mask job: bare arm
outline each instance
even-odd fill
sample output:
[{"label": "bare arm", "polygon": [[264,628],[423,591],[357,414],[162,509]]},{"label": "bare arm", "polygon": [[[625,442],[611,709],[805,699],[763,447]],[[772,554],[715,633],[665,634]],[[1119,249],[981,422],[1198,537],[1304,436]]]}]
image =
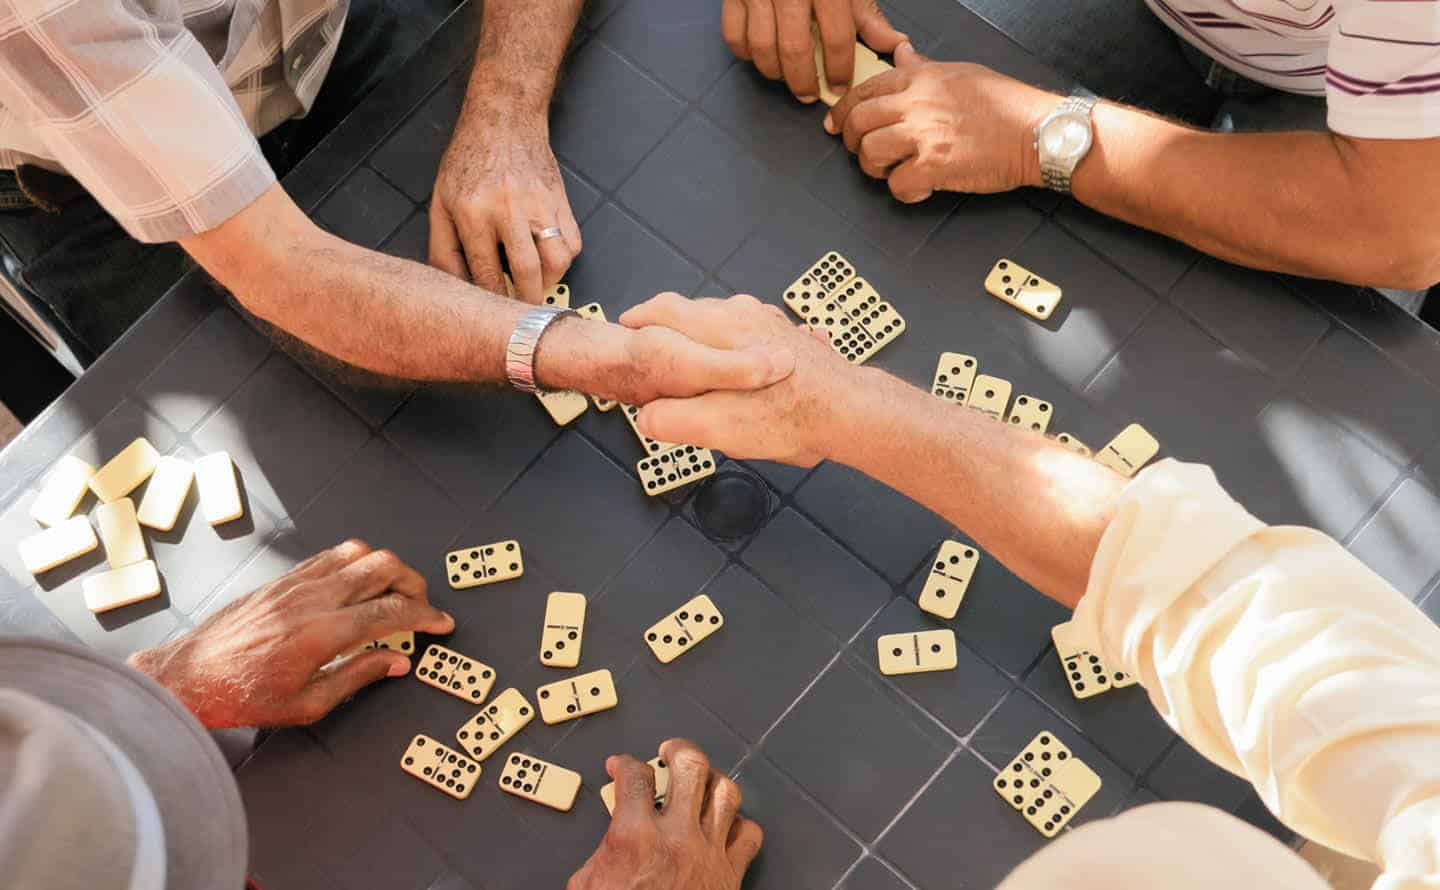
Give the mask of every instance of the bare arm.
[{"label": "bare arm", "polygon": [[[1430,197],[1440,190],[1440,139],[1376,140],[1310,132],[1231,134],[1197,130],[1106,101],[1094,111],[1095,146],[1077,169],[1072,184],[1076,198],[1103,212],[1181,240],[1212,255],[1249,266],[1380,287],[1423,288],[1440,281],[1440,209]],[[904,45],[896,54],[898,68],[857,87],[827,116],[827,129],[839,133],[869,175],[888,179],[893,194],[904,202],[922,201],[934,191],[995,192],[1042,184],[1033,137],[1036,126],[1062,99],[973,63],[932,63]]]},{"label": "bare arm", "polygon": [[[318,229],[276,184],[250,206],[216,228],[181,242],[194,258],[235,295],[247,309],[329,355],[377,373],[420,380],[455,381],[504,381],[504,351],[512,327],[529,306],[465,283],[435,269],[361,248]],[[641,338],[617,326],[569,318],[556,323],[542,340],[536,367],[541,384],[643,403],[661,392],[700,391],[731,385],[754,386],[789,372],[787,364],[772,364],[767,353],[755,350],[727,352],[699,346],[672,332]]]},{"label": "bare arm", "polygon": [[649,436],[716,447],[733,457],[758,457],[806,465],[825,459],[844,463],[889,485],[936,512],[974,538],[980,546],[1046,595],[1072,608],[1084,592],[1093,558],[1125,480],[1105,467],[1038,436],[999,424],[978,412],[958,409],[879,370],[851,366],[826,344],[792,326],[782,314],[749,298],[687,301],[671,293],[627,312],[621,322],[631,327],[670,326],[720,348],[753,341],[796,351],[796,371],[790,378],[751,397],[732,397],[718,393],[687,401],[663,400],[645,408],[640,421]]},{"label": "bare arm", "polygon": [[[490,0],[482,5],[482,31],[461,112],[438,173],[431,205],[430,263],[452,274],[497,291],[501,289],[501,250],[522,298],[531,303],[540,301],[543,288],[558,282],[582,247],[581,234],[570,207],[549,138],[548,115],[561,64],[585,0]],[[560,228],[561,237],[537,239],[549,227]]]},{"label": "bare arm", "polygon": [[[1209,254],[1244,265],[1364,285],[1418,289],[1440,282],[1440,211],[1432,197],[1440,191],[1440,140],[1377,140],[1314,132],[1227,134],[1193,129],[1122,106],[1101,102],[1094,112],[1095,147],[1077,169],[1073,184],[1076,197],[1099,211],[1179,239]],[[1038,166],[1030,183],[1039,185]]]}]

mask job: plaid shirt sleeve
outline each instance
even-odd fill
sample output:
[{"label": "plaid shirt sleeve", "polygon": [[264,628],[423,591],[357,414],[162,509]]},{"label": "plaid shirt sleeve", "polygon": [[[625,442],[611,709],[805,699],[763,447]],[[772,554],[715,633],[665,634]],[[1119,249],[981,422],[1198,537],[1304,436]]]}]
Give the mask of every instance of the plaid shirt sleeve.
[{"label": "plaid shirt sleeve", "polygon": [[180,18],[180,3],[148,4],[162,12],[144,13],[144,6],[119,0],[0,0],[0,104],[39,136],[48,150],[134,238],[148,243],[174,241],[214,228],[254,201],[276,180],[219,70]]}]

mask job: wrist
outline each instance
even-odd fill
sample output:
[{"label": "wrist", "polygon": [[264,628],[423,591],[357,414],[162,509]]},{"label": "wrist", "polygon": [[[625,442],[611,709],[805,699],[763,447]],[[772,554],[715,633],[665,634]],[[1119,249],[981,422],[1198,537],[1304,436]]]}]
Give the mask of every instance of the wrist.
[{"label": "wrist", "polygon": [[836,375],[832,379],[833,383],[819,399],[811,423],[807,424],[810,449],[822,459],[855,467],[862,459],[860,453],[862,444],[871,437],[895,378],[879,369],[845,364],[844,369],[847,373]]},{"label": "wrist", "polygon": [[537,383],[546,390],[576,390],[607,397],[612,389],[611,382],[623,368],[627,351],[624,344],[630,332],[616,326],[571,315],[556,318],[538,342],[535,360],[535,374]]},{"label": "wrist", "polygon": [[537,82],[516,75],[517,63],[493,55],[476,60],[468,85],[461,117],[462,122],[474,118],[488,124],[503,122],[509,126],[538,129],[548,134],[548,114],[554,83]]}]

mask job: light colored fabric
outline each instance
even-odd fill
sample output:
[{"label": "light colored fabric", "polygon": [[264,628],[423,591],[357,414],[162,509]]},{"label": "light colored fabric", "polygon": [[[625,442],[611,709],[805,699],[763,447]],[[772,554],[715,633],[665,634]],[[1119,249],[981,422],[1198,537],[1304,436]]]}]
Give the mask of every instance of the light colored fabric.
[{"label": "light colored fabric", "polygon": [[154,800],[135,768],[108,740],[55,706],[14,690],[0,689],[0,871],[5,886],[23,890],[150,890],[164,885],[165,863],[164,834]]},{"label": "light colored fabric", "polygon": [[1265,833],[1218,809],[1194,803],[1168,802],[1138,807],[1113,818],[1096,821],[1064,834],[1014,869],[996,890],[1283,890],[1329,890],[1324,880],[1293,851]]},{"label": "light colored fabric", "polygon": [[1143,472],[1127,487],[1097,554],[1075,621],[1099,640],[1103,652],[1140,680],[1167,723],[1206,757],[1254,784],[1267,806],[1293,830],[1334,849],[1376,862],[1385,869],[1377,890],[1440,888],[1440,629],[1409,601],[1332,539],[1309,528],[1265,526],[1227,496],[1208,468],[1166,460]]},{"label": "light colored fabric", "polygon": [[0,0],[0,169],[32,164],[74,176],[135,238],[148,242],[173,241],[213,228],[253,201],[276,180],[255,139],[285,120],[308,111],[332,62],[348,8],[348,0]]},{"label": "light colored fabric", "polygon": [[1156,15],[1186,41],[1241,75],[1288,92],[1327,97],[1329,127],[1336,132],[1363,138],[1426,138],[1440,136],[1440,3],[1433,0],[1191,0],[1145,0]]}]

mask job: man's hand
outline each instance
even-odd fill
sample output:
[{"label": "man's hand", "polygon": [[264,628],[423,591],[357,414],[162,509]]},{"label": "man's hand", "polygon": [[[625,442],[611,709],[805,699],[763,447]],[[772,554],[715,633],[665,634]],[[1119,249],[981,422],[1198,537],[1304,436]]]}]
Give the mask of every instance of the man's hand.
[{"label": "man's hand", "polygon": [[[556,159],[549,144],[548,125],[544,111],[519,110],[501,96],[481,97],[469,96],[439,169],[430,206],[430,264],[494,292],[504,294],[500,248],[501,244],[520,298],[530,303],[540,303],[545,288],[559,282],[582,246],[581,234],[569,204]],[[543,230],[558,227],[560,235],[539,238]]]},{"label": "man's hand", "polygon": [[794,95],[802,101],[811,104],[819,98],[811,20],[817,24],[824,55],[827,79],[832,89],[842,94],[850,83],[854,68],[854,51],[857,34],[874,51],[888,55],[908,39],[893,28],[874,0],[723,0],[722,29],[726,43],[737,57],[753,61],[759,71],[772,80],[784,79]]},{"label": "man's hand", "polygon": [[690,300],[668,292],[626,312],[619,321],[624,325],[645,332],[667,327],[709,346],[728,349],[763,347],[772,354],[792,355],[793,372],[775,383],[751,392],[715,392],[687,400],[663,399],[650,403],[640,413],[639,424],[645,434],[664,441],[683,442],[718,449],[733,457],[769,459],[809,467],[827,456],[831,423],[843,416],[849,399],[864,388],[863,370],[848,363],[830,347],[822,335],[791,324],[781,310],[745,294],[725,299]]},{"label": "man's hand", "polygon": [[662,397],[688,397],[721,390],[746,391],[766,387],[787,377],[795,367],[792,351],[766,343],[727,337],[712,337],[710,341],[698,341],[667,327],[644,327],[638,330],[568,316],[552,324],[541,341],[536,360],[537,379],[547,388],[576,390],[638,406]]},{"label": "man's hand", "polygon": [[424,578],[389,551],[373,551],[361,541],[350,540],[310,558],[272,583],[230,604],[183,638],[131,656],[130,665],[154,679],[178,698],[208,728],[305,724],[314,722],[361,688],[387,676],[401,676],[409,670],[409,659],[400,653],[379,649],[361,652],[333,665],[337,656],[367,642],[405,629],[443,635],[454,630],[453,618],[429,605]]},{"label": "man's hand", "polygon": [[1041,119],[1057,105],[1061,98],[977,64],[931,62],[905,43],[895,54],[897,69],[874,77],[848,93],[827,115],[824,128],[832,134],[843,133],[846,148],[858,155],[861,167],[870,176],[888,180],[892,194],[903,203],[923,201],[937,189],[989,194],[1041,183],[1033,132]]},{"label": "man's hand", "polygon": [[727,777],[711,769],[706,756],[689,741],[669,739],[659,751],[670,767],[670,783],[663,809],[657,813],[654,807],[654,772],[648,765],[628,756],[610,757],[605,768],[616,784],[616,807],[612,822],[595,855],[568,881],[567,890],[738,890],[745,873],[763,845],[763,833],[757,823],[737,815],[741,802],[740,788]]}]

